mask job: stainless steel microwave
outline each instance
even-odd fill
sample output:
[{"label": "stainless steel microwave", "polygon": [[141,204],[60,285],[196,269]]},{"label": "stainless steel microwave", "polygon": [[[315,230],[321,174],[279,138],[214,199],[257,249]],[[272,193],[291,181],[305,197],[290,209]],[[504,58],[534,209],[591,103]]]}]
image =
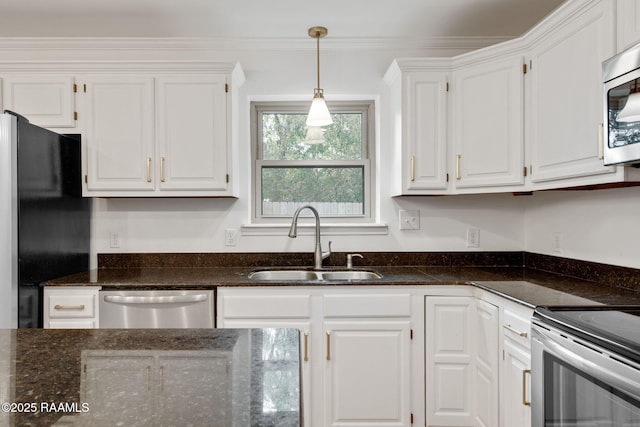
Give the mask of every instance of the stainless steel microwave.
[{"label": "stainless steel microwave", "polygon": [[605,165],[624,164],[632,164],[640,167],[640,43],[603,62],[604,99],[604,127],[603,156]]}]

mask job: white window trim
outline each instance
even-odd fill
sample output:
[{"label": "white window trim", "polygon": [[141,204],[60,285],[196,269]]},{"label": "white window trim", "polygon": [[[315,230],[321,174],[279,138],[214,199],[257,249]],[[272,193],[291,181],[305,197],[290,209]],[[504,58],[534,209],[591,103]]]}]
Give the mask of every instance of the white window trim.
[{"label": "white window trim", "polygon": [[[364,215],[353,217],[333,217],[322,215],[321,220],[323,235],[351,235],[388,234],[388,225],[377,222],[377,191],[375,171],[376,123],[376,100],[372,98],[367,99],[352,99],[328,104],[331,111],[348,111],[356,108],[361,111],[363,106],[368,105],[367,112],[367,127],[365,131],[365,146],[363,150],[365,154],[365,159],[358,161],[326,161],[326,165],[335,165],[344,164],[355,165],[359,163],[363,166],[365,175],[364,184],[365,200]],[[242,235],[281,235],[283,231],[289,227],[292,218],[284,217],[260,217],[259,210],[262,204],[258,174],[266,161],[259,159],[259,139],[258,118],[259,111],[270,110],[299,112],[305,111],[309,102],[293,100],[254,100],[250,103],[251,147],[252,158],[251,177],[252,198],[251,213],[251,223],[243,225],[241,229]],[[313,234],[313,224],[306,218],[300,222],[300,234]],[[297,163],[303,165],[308,161],[281,161],[282,164],[291,165]],[[279,162],[275,161],[268,161],[268,165],[277,166]],[[322,164],[319,160],[313,164]]]}]

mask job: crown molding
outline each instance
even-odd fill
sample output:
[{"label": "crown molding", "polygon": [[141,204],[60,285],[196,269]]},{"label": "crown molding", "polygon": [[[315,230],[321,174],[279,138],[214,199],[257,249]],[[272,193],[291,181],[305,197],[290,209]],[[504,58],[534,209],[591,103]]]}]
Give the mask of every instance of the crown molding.
[{"label": "crown molding", "polygon": [[[2,37],[0,41],[0,51],[69,50],[156,50],[231,51],[254,50],[315,50],[315,44],[309,42],[309,38],[245,38],[223,39],[201,38],[116,38],[108,37],[86,38],[30,37]],[[421,40],[397,38],[335,38],[322,40],[322,49],[349,50],[353,49],[436,50],[474,50],[505,41],[513,37],[436,37]]]}]

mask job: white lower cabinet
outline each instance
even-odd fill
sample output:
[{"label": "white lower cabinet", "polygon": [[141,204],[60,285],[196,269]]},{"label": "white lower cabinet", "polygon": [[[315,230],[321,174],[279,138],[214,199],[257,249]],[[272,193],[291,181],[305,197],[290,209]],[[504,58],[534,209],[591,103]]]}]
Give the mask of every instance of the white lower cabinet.
[{"label": "white lower cabinet", "polygon": [[322,344],[318,337],[319,333],[314,333],[312,343],[311,302],[311,296],[308,290],[300,289],[248,288],[219,288],[217,294],[217,327],[222,328],[294,328],[300,331],[300,346],[301,382],[303,390],[302,415],[305,422],[312,420],[313,404],[318,398],[315,390],[311,387],[312,381],[311,361],[315,361],[317,352],[311,353]]},{"label": "white lower cabinet", "polygon": [[457,427],[472,426],[496,426],[498,421],[498,308],[494,305],[471,297],[459,296],[427,296],[425,302],[425,339],[426,387],[426,418],[428,426],[453,426]]},{"label": "white lower cabinet", "polygon": [[91,286],[65,286],[61,287],[45,287],[43,294],[44,298],[43,305],[43,328],[69,329],[90,329],[99,327],[99,316],[98,293],[101,287]]},{"label": "white lower cabinet", "polygon": [[361,287],[355,286],[289,287],[265,287],[219,288],[217,295],[217,326],[225,328],[275,327],[300,329],[303,412],[306,427],[349,426],[395,427],[399,426],[464,427],[530,427],[530,352],[529,335],[531,309],[486,291],[470,286]]},{"label": "white lower cabinet", "polygon": [[411,426],[411,296],[410,292],[376,288],[345,289],[340,287],[291,288],[219,288],[218,293],[217,327],[287,327],[301,329],[301,350],[303,401],[303,414],[306,426]]},{"label": "white lower cabinet", "polygon": [[518,427],[531,427],[530,389],[531,379],[531,354],[530,333],[532,309],[512,303],[505,303],[503,311],[502,324],[502,344],[501,385],[502,389],[501,398],[501,426]]},{"label": "white lower cabinet", "polygon": [[426,426],[477,427],[531,427],[530,388],[531,377],[530,364],[530,320],[534,310],[530,308],[482,290],[476,289],[469,294],[449,295],[447,290],[425,297],[425,332]]}]

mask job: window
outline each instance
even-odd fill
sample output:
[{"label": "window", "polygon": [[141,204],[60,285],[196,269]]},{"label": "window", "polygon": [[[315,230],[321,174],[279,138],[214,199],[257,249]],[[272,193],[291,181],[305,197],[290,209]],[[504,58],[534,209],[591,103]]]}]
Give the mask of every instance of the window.
[{"label": "window", "polygon": [[255,150],[254,184],[254,222],[288,222],[299,205],[306,204],[314,206],[324,220],[336,222],[372,222],[373,190],[372,154],[373,140],[373,102],[346,102],[328,104],[335,123],[324,128],[307,128],[306,119],[309,103],[266,102],[252,104],[253,125],[252,134]]}]

